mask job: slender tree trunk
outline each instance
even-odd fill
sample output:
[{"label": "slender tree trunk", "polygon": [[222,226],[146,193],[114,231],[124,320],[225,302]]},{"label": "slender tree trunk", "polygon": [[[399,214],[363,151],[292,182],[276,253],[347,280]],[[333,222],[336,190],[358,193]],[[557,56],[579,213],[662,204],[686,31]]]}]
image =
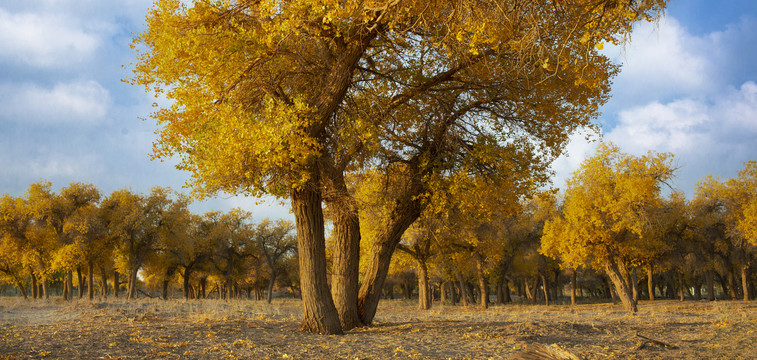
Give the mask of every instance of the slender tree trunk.
[{"label": "slender tree trunk", "polygon": [[419,309],[424,310],[429,310],[432,306],[431,296],[429,286],[428,270],[426,264],[425,259],[420,258],[416,259],[418,267],[419,308]]},{"label": "slender tree trunk", "polygon": [[202,277],[199,282],[200,288],[200,297],[203,299],[207,298],[206,297],[206,285],[207,279],[206,277]]},{"label": "slender tree trunk", "polygon": [[67,295],[67,300],[73,300],[73,271],[68,271],[67,274],[66,280],[67,290],[68,288]]},{"label": "slender tree trunk", "polygon": [[104,270],[102,271],[101,272],[101,296],[106,299],[108,291],[107,282],[107,274]]},{"label": "slender tree trunk", "polygon": [[6,273],[12,277],[12,280],[18,288],[22,295],[24,300],[28,300],[28,294],[25,285],[20,277],[13,273]]},{"label": "slender tree trunk", "polygon": [[94,296],[94,265],[92,260],[88,261],[88,273],[87,277],[88,291],[88,296],[90,301],[93,300]]},{"label": "slender tree trunk", "polygon": [[510,280],[506,277],[504,281],[503,287],[504,295],[504,302],[507,303],[511,303],[512,299],[511,292],[509,284],[510,284]]},{"label": "slender tree trunk", "polygon": [[653,276],[653,266],[650,262],[650,264],[648,264],[646,268],[647,272],[647,285],[649,294],[649,298],[650,302],[655,300],[655,296],[654,292],[655,292]]},{"label": "slender tree trunk", "polygon": [[80,299],[83,298],[84,294],[84,280],[81,268],[80,266],[77,266],[76,270],[77,274],[78,286],[78,296]]},{"label": "slender tree trunk", "polygon": [[190,278],[191,272],[187,269],[185,269],[182,278],[182,286],[184,299],[187,300],[190,298]]},{"label": "slender tree trunk", "polygon": [[532,303],[536,302],[535,301],[535,294],[533,294],[530,287],[529,286],[529,282],[528,278],[525,278],[524,281],[525,290],[525,294],[528,300]]},{"label": "slender tree trunk", "polygon": [[360,270],[360,219],[357,211],[357,207],[347,193],[347,188],[343,176],[340,176],[341,183],[337,185],[341,195],[340,199],[329,203],[335,204],[334,225],[332,236],[334,243],[333,264],[331,278],[331,293],[334,298],[334,305],[339,315],[339,320],[344,331],[363,325],[358,308],[358,292],[360,288],[359,278]]},{"label": "slender tree trunk", "polygon": [[701,286],[702,288],[701,278],[697,277],[696,280],[694,288],[694,297],[697,301],[702,299]]},{"label": "slender tree trunk", "polygon": [[120,284],[119,279],[119,275],[118,271],[114,271],[114,285],[113,283],[114,297],[118,299],[119,293]]},{"label": "slender tree trunk", "polygon": [[36,300],[38,297],[37,281],[36,277],[33,272],[30,272],[31,278],[32,298]]},{"label": "slender tree trunk", "polygon": [[750,300],[749,292],[748,275],[748,264],[744,265],[742,265],[741,270],[742,287],[743,291],[743,300],[746,301]]},{"label": "slender tree trunk", "polygon": [[679,301],[684,301],[685,299],[684,291],[686,286],[684,282],[684,276],[682,272],[678,272],[679,292]]},{"label": "slender tree trunk", "polygon": [[[333,301],[327,280],[325,246],[324,224],[321,201],[321,196],[318,190],[318,183],[317,179],[312,179],[301,189],[294,189],[291,193],[292,210],[295,216],[298,242],[298,253],[304,318],[302,324],[302,329],[309,332],[323,334],[343,334],[338,313]],[[318,171],[311,171],[311,176],[317,177]]]},{"label": "slender tree trunk", "polygon": [[542,273],[539,273],[539,275],[542,281],[543,292],[545,297],[545,305],[548,306],[549,304],[549,297],[548,286],[546,278]]},{"label": "slender tree trunk", "polygon": [[130,272],[128,281],[127,294],[127,300],[131,300],[136,298],[137,277],[138,269],[139,268],[133,268]]},{"label": "slender tree trunk", "polygon": [[729,300],[735,299],[737,298],[735,282],[734,277],[734,271],[730,269],[729,270],[727,274],[727,279],[728,286],[727,284],[729,295]]},{"label": "slender tree trunk", "polygon": [[612,260],[608,260],[605,266],[605,271],[613,284],[618,295],[626,311],[633,313],[637,313],[637,308],[636,304],[633,300],[632,291],[623,274],[624,266],[622,263],[618,263]]},{"label": "slender tree trunk", "polygon": [[229,301],[233,298],[233,280],[229,276],[226,280],[225,289],[225,298],[228,302]]},{"label": "slender tree trunk", "polygon": [[485,265],[484,258],[481,254],[475,253],[474,257],[476,264],[476,272],[478,283],[480,295],[479,304],[482,309],[487,309],[489,305],[488,286],[488,282],[485,275]]},{"label": "slender tree trunk", "polygon": [[453,270],[458,283],[459,289],[459,295],[464,307],[467,306],[472,302],[473,295],[470,293],[470,289],[467,285],[465,280],[460,272],[456,270]]},{"label": "slender tree trunk", "polygon": [[277,275],[275,271],[273,271],[273,265],[272,268],[271,278],[269,280],[267,292],[267,301],[270,305],[272,303],[273,289],[275,282],[275,280]]},{"label": "slender tree trunk", "polygon": [[571,276],[571,305],[574,306],[576,305],[576,301],[577,283],[577,271],[576,269],[572,269]]}]

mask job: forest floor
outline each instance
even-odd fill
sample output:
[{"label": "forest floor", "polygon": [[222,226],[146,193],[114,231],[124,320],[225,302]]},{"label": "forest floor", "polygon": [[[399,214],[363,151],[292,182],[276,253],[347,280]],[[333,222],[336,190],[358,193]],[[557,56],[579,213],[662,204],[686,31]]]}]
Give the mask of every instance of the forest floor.
[{"label": "forest floor", "polygon": [[540,347],[563,353],[565,359],[757,359],[757,302],[725,301],[667,301],[641,302],[638,315],[627,315],[620,305],[609,304],[565,305],[515,305],[493,306],[488,309],[435,304],[431,310],[419,311],[415,302],[397,300],[381,301],[374,326],[355,329],[341,336],[325,336],[303,333],[298,330],[301,311],[299,300],[277,299],[270,305],[262,301],[174,300],[139,300],[128,302],[123,300],[25,301],[14,298],[0,298],[0,359],[212,359],[231,358],[254,359],[376,359],[399,358],[435,359],[500,359],[523,358]]}]

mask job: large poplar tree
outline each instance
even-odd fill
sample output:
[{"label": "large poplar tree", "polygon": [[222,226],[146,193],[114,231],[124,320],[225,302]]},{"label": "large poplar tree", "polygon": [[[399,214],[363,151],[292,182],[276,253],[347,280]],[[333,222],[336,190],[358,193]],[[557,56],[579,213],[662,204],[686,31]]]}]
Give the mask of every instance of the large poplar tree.
[{"label": "large poplar tree", "polygon": [[[421,213],[432,173],[461,157],[449,156],[449,149],[466,149],[458,154],[475,158],[484,165],[504,156],[507,169],[520,160],[522,166],[541,165],[559,154],[572,131],[589,124],[608,95],[610,77],[618,70],[596,51],[605,42],[621,42],[636,21],[656,16],[664,8],[665,0],[465,1],[375,0],[199,0],[187,5],[180,0],[157,0],[147,16],[147,29],[134,42],[139,52],[134,82],[174,101],[152,114],[159,127],[154,155],[161,158],[178,156],[181,168],[192,172],[195,194],[206,197],[221,191],[254,195],[267,194],[290,198],[296,221],[304,313],[303,330],[331,334],[372,320],[391,256],[405,230]],[[357,255],[360,241],[358,211],[346,185],[345,175],[375,164],[404,163],[410,179],[406,192],[373,243],[366,277],[358,300]],[[339,253],[335,260],[335,305],[326,278],[323,201],[334,214],[335,241]]]}]

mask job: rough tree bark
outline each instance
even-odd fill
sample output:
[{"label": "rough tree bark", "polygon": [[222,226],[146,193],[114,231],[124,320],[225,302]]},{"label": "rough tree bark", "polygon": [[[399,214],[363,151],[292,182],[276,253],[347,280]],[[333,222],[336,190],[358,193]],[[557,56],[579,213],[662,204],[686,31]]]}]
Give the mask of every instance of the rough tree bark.
[{"label": "rough tree bark", "polygon": [[31,278],[32,294],[32,298],[36,300],[38,297],[37,279],[33,272],[30,272]]},{"label": "rough tree bark", "polygon": [[83,298],[84,292],[84,281],[82,271],[80,266],[79,265],[76,269],[77,274],[78,286],[78,296],[80,299]]},{"label": "rough tree bark", "polygon": [[[385,225],[378,233],[374,239],[373,246],[368,259],[365,276],[358,297],[358,310],[364,324],[370,325],[375,316],[383,285],[387,275],[392,256],[399,243],[404,232],[420,215],[423,208],[420,197],[407,195],[403,199],[398,200]],[[415,194],[421,192],[410,189],[407,194]],[[412,187],[422,186],[418,184]]]},{"label": "rough tree bark", "polygon": [[488,282],[485,275],[485,263],[483,255],[475,252],[474,257],[476,265],[476,271],[479,289],[480,295],[479,304],[482,309],[487,309],[489,305],[488,286]]},{"label": "rough tree bark", "polygon": [[654,287],[653,274],[653,266],[652,264],[648,264],[646,268],[647,272],[647,284],[649,295],[649,300],[654,302],[655,298],[654,291],[655,291]]},{"label": "rough tree bark", "polygon": [[348,330],[363,325],[358,309],[359,273],[360,247],[360,227],[358,211],[353,199],[349,196],[342,173],[333,182],[337,198],[328,202],[334,208],[332,236],[334,240],[334,246],[331,289],[333,298],[343,330]]},{"label": "rough tree bark", "polygon": [[429,287],[429,283],[428,270],[425,258],[416,258],[419,274],[418,273],[419,299],[419,309],[423,310],[427,310],[431,308],[432,304],[431,299],[431,295]]},{"label": "rough tree bark", "polygon": [[94,296],[94,264],[92,260],[88,261],[88,272],[87,276],[88,290],[88,296],[90,301],[93,300]]},{"label": "rough tree bark", "polygon": [[549,299],[548,284],[545,276],[541,273],[539,273],[539,275],[542,281],[543,292],[545,297],[545,305],[548,306],[549,304]]},{"label": "rough tree bark", "polygon": [[715,300],[714,291],[714,279],[713,270],[708,270],[706,273],[707,295],[708,302],[709,301],[713,301]]},{"label": "rough tree bark", "polygon": [[116,299],[119,295],[120,282],[119,275],[118,271],[114,271],[114,280],[113,284],[114,296]]},{"label": "rough tree bark", "polygon": [[571,305],[574,306],[576,305],[576,301],[577,283],[577,270],[573,269],[571,273]]},{"label": "rough tree bark", "polygon": [[743,300],[746,301],[750,300],[749,292],[748,275],[748,264],[744,264],[746,265],[742,265],[741,270],[742,287],[743,291]]},{"label": "rough tree bark", "polygon": [[323,334],[343,334],[337,310],[334,304],[327,280],[325,246],[324,224],[321,195],[318,189],[317,171],[310,171],[312,178],[300,189],[292,189],[291,195],[292,210],[295,216],[298,242],[299,268],[300,273],[303,311],[302,329],[309,332]]},{"label": "rough tree bark", "polygon": [[627,277],[622,275],[626,274],[625,267],[622,263],[611,260],[607,260],[605,266],[605,271],[610,279],[610,280],[614,286],[618,296],[623,304],[625,310],[631,313],[637,313],[637,306],[633,299],[631,287],[627,282]]}]

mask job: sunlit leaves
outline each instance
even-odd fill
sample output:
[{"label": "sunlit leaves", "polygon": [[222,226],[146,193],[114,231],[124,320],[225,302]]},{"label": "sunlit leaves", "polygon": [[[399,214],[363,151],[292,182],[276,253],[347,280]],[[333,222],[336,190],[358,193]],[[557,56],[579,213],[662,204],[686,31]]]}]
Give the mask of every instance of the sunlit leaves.
[{"label": "sunlit leaves", "polygon": [[613,144],[601,144],[594,156],[584,161],[581,167],[568,182],[562,216],[554,218],[547,223],[542,241],[542,252],[574,266],[583,265],[603,266],[608,261],[634,261],[644,257],[644,251],[655,247],[646,245],[645,233],[656,224],[655,213],[663,203],[660,194],[662,184],[672,178],[671,154],[650,154],[638,157],[624,154]]}]

